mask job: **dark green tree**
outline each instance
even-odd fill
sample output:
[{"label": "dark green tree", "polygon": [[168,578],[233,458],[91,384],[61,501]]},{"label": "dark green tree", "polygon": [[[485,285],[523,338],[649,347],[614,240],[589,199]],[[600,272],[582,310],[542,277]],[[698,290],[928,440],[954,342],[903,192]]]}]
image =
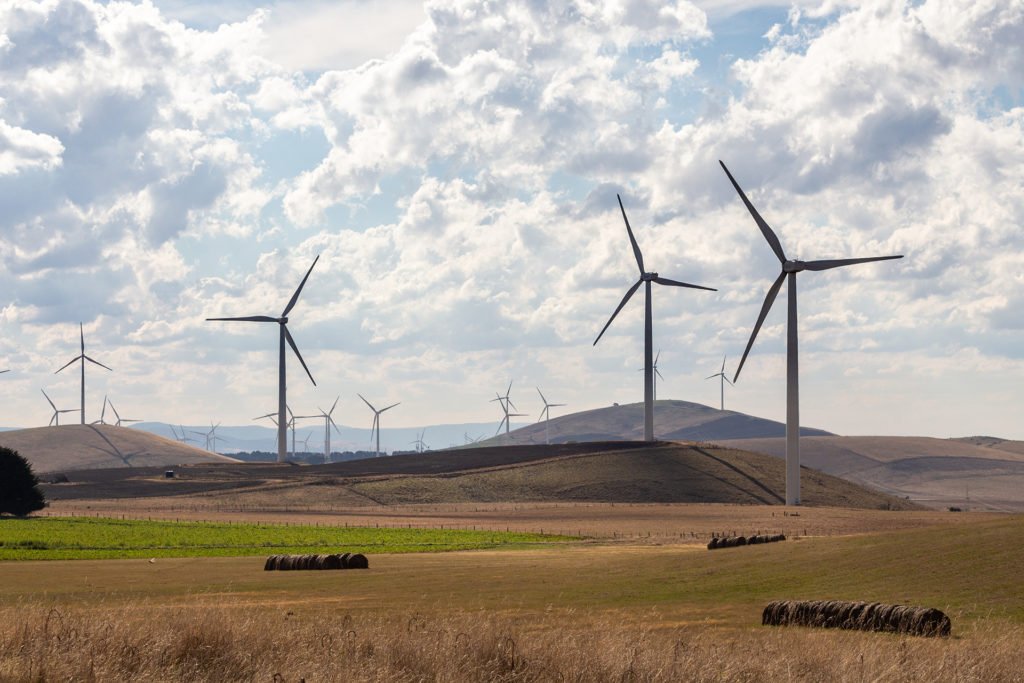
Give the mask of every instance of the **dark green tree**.
[{"label": "dark green tree", "polygon": [[46,506],[45,499],[39,487],[39,481],[32,471],[30,463],[15,451],[5,447],[0,447],[0,514],[7,513],[22,517]]}]

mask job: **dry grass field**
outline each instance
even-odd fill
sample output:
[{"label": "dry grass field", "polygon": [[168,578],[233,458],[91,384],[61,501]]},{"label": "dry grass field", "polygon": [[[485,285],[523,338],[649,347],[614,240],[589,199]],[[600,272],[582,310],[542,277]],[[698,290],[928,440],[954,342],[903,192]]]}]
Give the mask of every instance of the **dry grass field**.
[{"label": "dry grass field", "polygon": [[[710,552],[695,544],[651,546],[592,544],[556,549],[371,556],[370,570],[333,572],[262,572],[262,558],[207,558],[0,564],[0,680],[270,680],[277,674],[286,681],[371,680],[485,680],[984,681],[1022,681],[1019,655],[1024,644],[1024,588],[1016,573],[1024,561],[1024,546],[1010,541],[1024,532],[1024,518],[1004,516],[965,524],[796,541]],[[783,597],[857,599],[928,605],[944,609],[954,620],[952,639],[760,627],[760,610],[767,601]]]}]

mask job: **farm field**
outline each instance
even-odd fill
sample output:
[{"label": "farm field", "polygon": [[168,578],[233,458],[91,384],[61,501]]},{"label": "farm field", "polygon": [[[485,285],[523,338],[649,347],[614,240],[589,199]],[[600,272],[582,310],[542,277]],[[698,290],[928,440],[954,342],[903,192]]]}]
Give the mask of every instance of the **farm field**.
[{"label": "farm field", "polygon": [[[240,557],[0,563],[0,678],[32,679],[43,667],[52,678],[84,678],[91,666],[99,678],[235,680],[281,676],[286,680],[336,680],[342,671],[353,680],[481,679],[532,680],[631,680],[707,680],[1021,680],[1018,657],[1024,641],[1024,588],[1017,576],[1024,548],[1010,541],[1024,532],[1024,517],[1006,516],[994,519],[977,517],[970,523],[794,541],[710,552],[695,543],[648,545],[594,543],[515,550],[412,554],[370,554],[370,570],[330,572],[262,572],[262,557]],[[760,610],[767,601],[781,598],[865,600],[940,607],[953,618],[954,637],[940,640],[873,634],[760,627]]]},{"label": "farm field", "polygon": [[0,560],[38,560],[127,558],[249,556],[260,553],[285,554],[310,554],[340,552],[378,553],[435,552],[503,547],[521,547],[529,544],[563,542],[569,538],[525,533],[490,531],[415,529],[298,525],[291,526],[245,523],[118,520],[108,518],[44,517],[21,520],[0,518]]}]

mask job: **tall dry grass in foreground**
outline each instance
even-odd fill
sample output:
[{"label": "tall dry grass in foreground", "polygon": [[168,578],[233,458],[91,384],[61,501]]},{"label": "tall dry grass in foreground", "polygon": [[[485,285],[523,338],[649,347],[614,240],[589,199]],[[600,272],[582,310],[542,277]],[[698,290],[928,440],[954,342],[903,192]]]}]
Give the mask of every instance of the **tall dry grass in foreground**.
[{"label": "tall dry grass in foreground", "polygon": [[1020,627],[980,627],[949,639],[908,638],[879,634],[763,628],[736,630],[697,626],[628,627],[614,614],[598,617],[563,611],[511,616],[480,613],[438,616],[416,614],[364,616],[245,607],[163,607],[142,605],[116,608],[72,608],[6,607],[0,610],[0,681],[308,681],[851,681],[1024,681],[1021,657],[1024,632]]}]

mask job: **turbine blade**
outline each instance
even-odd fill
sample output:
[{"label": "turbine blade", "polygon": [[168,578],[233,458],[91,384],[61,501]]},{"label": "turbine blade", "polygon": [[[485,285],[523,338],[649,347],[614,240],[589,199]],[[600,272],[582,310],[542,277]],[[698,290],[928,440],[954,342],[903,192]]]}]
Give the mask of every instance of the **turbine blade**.
[{"label": "turbine blade", "polygon": [[727,356],[725,355],[723,355],[723,361],[720,373],[724,373],[724,369],[726,361]]},{"label": "turbine blade", "polygon": [[48,402],[55,411],[57,410],[55,405],[45,391],[41,389],[41,391]]},{"label": "turbine blade", "polygon": [[52,416],[50,421],[49,422],[48,426],[53,426],[54,422],[57,418],[57,413],[55,412],[56,413]]},{"label": "turbine blade", "polygon": [[87,360],[90,362],[106,369],[109,371],[112,371],[112,369],[97,361],[88,356],[84,356],[85,360]]},{"label": "turbine blade", "polygon": [[382,413],[390,409],[399,405],[400,405],[400,402],[388,406],[384,408],[380,411],[378,412]]},{"label": "turbine blade", "polygon": [[610,318],[593,343],[595,346],[608,328],[613,320],[636,291],[644,280],[638,280],[626,293],[618,306],[615,310]]},{"label": "turbine blade", "polygon": [[59,369],[53,374],[56,374],[68,367],[77,361],[84,357],[84,354],[73,359]]},{"label": "turbine blade", "polygon": [[333,426],[336,433],[340,435],[340,430],[334,421],[333,418],[328,415],[328,420],[331,426]]},{"label": "turbine blade", "polygon": [[333,407],[329,410],[327,414],[329,417],[332,413],[333,415],[333,410],[336,408],[337,404],[340,399],[340,394],[336,399],[332,406]]},{"label": "turbine blade", "polygon": [[822,260],[812,261],[804,263],[804,269],[811,271],[821,271],[834,268],[858,264],[878,261],[891,260],[903,258],[903,255],[894,255],[892,256],[872,257],[844,259]]},{"label": "turbine blade", "polygon": [[745,362],[746,358],[759,331],[775,299],[782,284],[786,277],[787,273],[783,271],[768,291],[758,318],[742,357],[734,377],[734,383],[738,378],[739,374]]},{"label": "turbine blade", "polygon": [[641,276],[645,273],[644,264],[642,254],[632,231],[621,200],[618,194],[616,195],[626,225],[627,231]]},{"label": "turbine blade", "polygon": [[664,379],[659,370],[655,367],[654,366],[654,371],[658,378]]},{"label": "turbine blade", "polygon": [[537,390],[544,404],[547,405],[547,401],[542,393],[539,389],[539,387],[536,387]]},{"label": "turbine blade", "polygon": [[783,263],[787,260],[779,239],[753,206],[724,163],[720,159],[720,164],[751,214],[771,248],[781,263]]},{"label": "turbine blade", "polygon": [[239,321],[262,322],[280,322],[277,318],[266,316],[246,316],[244,317],[225,317],[207,318],[206,321]]},{"label": "turbine blade", "polygon": [[357,391],[357,396],[359,396],[370,409],[376,413],[377,412],[375,408],[360,394]]},{"label": "turbine blade", "polygon": [[549,407],[563,407],[569,405],[567,404],[549,404],[548,408]]},{"label": "turbine blade", "polygon": [[653,365],[656,366],[660,357],[661,349],[659,349],[654,360],[654,361]]},{"label": "turbine blade", "polygon": [[289,332],[286,325],[284,327],[285,336],[288,343],[300,361],[300,362],[307,373],[313,385],[316,386],[316,383],[311,374],[295,342]]},{"label": "turbine blade", "polygon": [[283,312],[282,317],[288,316],[288,314],[296,304],[303,288],[319,258],[319,254],[318,254],[290,300]]},{"label": "turbine blade", "polygon": [[84,356],[84,334],[83,325],[80,321],[80,340],[81,352]]},{"label": "turbine blade", "polygon": [[681,282],[658,276],[653,279],[659,284],[670,286],[682,287],[698,289],[710,291],[718,291],[717,289],[696,285]]},{"label": "turbine blade", "polygon": [[722,374],[720,373],[716,373],[716,374],[706,377],[705,380],[711,379],[717,377],[718,377]]}]

